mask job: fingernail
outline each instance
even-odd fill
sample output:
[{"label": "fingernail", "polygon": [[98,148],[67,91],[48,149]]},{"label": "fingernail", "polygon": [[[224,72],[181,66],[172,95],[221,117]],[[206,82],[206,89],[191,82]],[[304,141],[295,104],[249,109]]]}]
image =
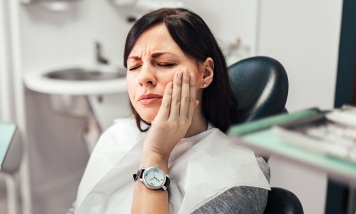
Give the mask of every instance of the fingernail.
[{"label": "fingernail", "polygon": [[183,73],[186,77],[187,76],[189,75],[188,70],[189,69],[185,68],[183,69]]},{"label": "fingernail", "polygon": [[199,100],[196,100],[195,103],[195,107],[197,107],[199,103]]}]

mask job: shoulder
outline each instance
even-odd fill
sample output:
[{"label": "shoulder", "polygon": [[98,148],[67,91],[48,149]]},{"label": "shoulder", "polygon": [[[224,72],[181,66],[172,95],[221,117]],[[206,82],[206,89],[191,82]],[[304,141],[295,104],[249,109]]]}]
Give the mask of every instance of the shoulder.
[{"label": "shoulder", "polygon": [[[269,190],[262,188],[255,187],[249,186],[237,186],[229,189],[224,192],[203,205],[193,212],[195,214],[223,213],[234,214],[240,214],[238,213],[247,214],[258,214],[263,213],[267,203]],[[270,176],[270,169],[268,163],[260,156],[256,156],[256,160],[261,170],[265,176],[269,182]]]},{"label": "shoulder", "polygon": [[196,214],[223,213],[232,214],[236,214],[240,213],[245,214],[259,214],[263,213],[267,203],[268,195],[268,190],[262,188],[243,186],[237,186],[239,187],[234,187],[227,190],[221,194],[199,208],[192,213]]},{"label": "shoulder", "polygon": [[269,183],[270,181],[270,168],[268,164],[264,158],[262,156],[256,155],[256,159],[259,166],[259,167],[265,176],[268,181]]},{"label": "shoulder", "polygon": [[137,127],[134,119],[132,118],[121,118],[123,119],[118,119],[114,121],[114,124],[104,131],[100,137],[94,149],[93,153],[96,153],[99,149],[99,151],[106,150],[107,147],[110,151],[113,148],[127,147],[130,148],[144,135],[140,132]]},{"label": "shoulder", "polygon": [[[227,190],[203,205],[197,209],[192,213],[197,214],[222,213],[234,214],[236,213],[251,214],[255,214],[263,213],[267,203],[268,195],[269,190],[262,188],[250,186],[235,186]],[[268,163],[261,156],[255,155],[255,160],[258,164],[258,168],[262,171],[268,182],[270,178],[270,169]],[[231,139],[219,130],[217,128],[212,134],[214,133],[214,138],[219,139],[219,143],[223,142],[227,142],[227,145],[231,145],[236,146],[243,148],[240,144],[235,142],[231,143]],[[251,152],[253,156],[253,152],[251,151]]]},{"label": "shoulder", "polygon": [[[214,128],[214,133],[216,138],[220,139],[219,142],[227,142],[228,144],[232,144],[238,146],[240,146],[245,149],[248,150],[254,154],[253,151],[246,147],[241,145],[241,144],[238,140],[236,141],[232,141],[231,138],[224,133],[219,130],[220,129]],[[258,165],[261,170],[265,176],[268,181],[270,181],[270,168],[267,162],[262,156],[258,155],[255,154],[255,158]]]},{"label": "shoulder", "polygon": [[103,134],[110,133],[125,132],[129,131],[128,132],[138,133],[140,132],[138,129],[134,118],[122,118],[114,120],[114,124],[109,127]]}]

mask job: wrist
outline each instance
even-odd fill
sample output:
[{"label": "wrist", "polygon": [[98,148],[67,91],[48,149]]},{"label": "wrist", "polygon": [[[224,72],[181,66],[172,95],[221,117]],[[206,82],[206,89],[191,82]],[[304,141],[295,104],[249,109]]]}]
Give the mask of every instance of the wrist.
[{"label": "wrist", "polygon": [[167,190],[170,184],[170,180],[169,176],[165,173],[163,169],[161,169],[158,165],[154,165],[156,166],[145,167],[138,170],[136,174],[133,174],[134,181],[140,180],[147,188],[153,190],[157,190],[161,189],[163,190]]},{"label": "wrist", "polygon": [[140,167],[147,167],[157,165],[166,173],[168,173],[168,162],[169,156],[163,155],[159,153],[152,151],[148,150],[144,150],[142,154],[140,163]]}]

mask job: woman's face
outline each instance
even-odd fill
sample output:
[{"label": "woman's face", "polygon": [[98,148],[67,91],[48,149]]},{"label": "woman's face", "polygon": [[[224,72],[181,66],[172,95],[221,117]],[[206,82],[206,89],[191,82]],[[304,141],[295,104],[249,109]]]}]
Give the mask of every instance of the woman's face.
[{"label": "woman's face", "polygon": [[127,59],[127,86],[130,99],[133,106],[142,119],[146,121],[153,121],[159,110],[164,92],[166,84],[172,81],[175,73],[184,69],[182,68],[187,68],[190,73],[194,72],[196,81],[196,87],[197,89],[201,88],[202,84],[203,73],[200,64],[195,60],[186,56],[180,48],[171,37],[165,25],[163,23],[150,28],[139,37]]}]

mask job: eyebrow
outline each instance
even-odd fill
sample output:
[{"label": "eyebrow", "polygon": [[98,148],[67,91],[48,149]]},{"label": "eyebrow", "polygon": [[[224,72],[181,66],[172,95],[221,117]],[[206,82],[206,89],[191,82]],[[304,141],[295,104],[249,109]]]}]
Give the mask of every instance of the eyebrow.
[{"label": "eyebrow", "polygon": [[[153,58],[157,58],[163,55],[167,55],[165,54],[176,56],[175,54],[167,52],[157,52],[155,53],[154,53],[150,56]],[[139,60],[142,58],[138,56],[131,56],[129,57],[128,58],[128,59],[132,59]]]}]

